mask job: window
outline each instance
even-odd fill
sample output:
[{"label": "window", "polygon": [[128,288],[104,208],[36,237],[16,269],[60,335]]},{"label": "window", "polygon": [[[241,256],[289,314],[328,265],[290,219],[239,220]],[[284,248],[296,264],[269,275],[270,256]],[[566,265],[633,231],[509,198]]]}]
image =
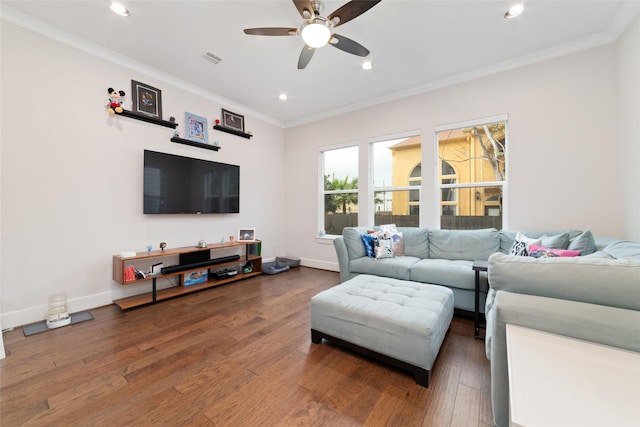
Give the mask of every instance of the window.
[{"label": "window", "polygon": [[506,130],[507,126],[506,117],[499,117],[476,122],[469,122],[458,126],[440,127],[436,131],[438,147],[438,180],[440,200],[440,229],[461,229],[502,228],[503,210],[503,191],[506,180]]},{"label": "window", "polygon": [[394,223],[398,226],[419,226],[420,195],[422,180],[421,156],[421,136],[409,136],[400,138],[388,139],[371,143],[371,166],[373,173],[373,194],[372,198],[373,212],[373,224],[378,225]]},{"label": "window", "polygon": [[329,149],[320,152],[320,181],[322,185],[322,211],[320,229],[320,234],[341,235],[343,227],[357,226],[358,222],[358,146],[350,146],[341,148]]}]

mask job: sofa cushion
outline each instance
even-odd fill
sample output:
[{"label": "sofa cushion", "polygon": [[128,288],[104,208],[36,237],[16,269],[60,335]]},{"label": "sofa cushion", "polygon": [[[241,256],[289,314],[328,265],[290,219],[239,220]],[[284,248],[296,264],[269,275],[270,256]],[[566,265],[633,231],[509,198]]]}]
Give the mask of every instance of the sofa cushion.
[{"label": "sofa cushion", "polygon": [[500,239],[497,229],[482,229],[480,230],[429,230],[429,258],[434,259],[457,260],[487,260],[491,254],[498,251],[500,246]]},{"label": "sofa cushion", "polygon": [[585,231],[570,240],[569,244],[567,249],[572,250],[579,250],[582,256],[588,255],[594,253],[596,249],[595,239],[590,229]]},{"label": "sofa cushion", "polygon": [[640,259],[640,244],[638,243],[626,241],[617,241],[606,246],[603,251],[614,257],[619,259],[624,258],[630,257]]},{"label": "sofa cushion", "polygon": [[[474,261],[462,260],[430,259],[424,259],[417,262],[411,267],[410,280],[415,281],[443,285],[450,287],[457,288],[475,290],[475,273],[472,268]],[[487,287],[486,278],[481,285],[481,290],[486,291]]]},{"label": "sofa cushion", "polygon": [[566,258],[562,257],[545,258],[519,257],[496,253],[489,258],[488,277],[492,289],[604,305],[640,311],[640,261],[632,258],[610,260],[605,258],[585,257]]},{"label": "sofa cushion", "polygon": [[397,230],[402,233],[402,237],[404,250],[404,255],[419,258],[428,258],[430,249],[429,240],[429,228],[409,227],[398,227]]},{"label": "sofa cushion", "polygon": [[366,233],[372,227],[345,227],[343,230],[343,239],[345,243],[349,257],[349,259],[354,259],[366,256],[365,247],[362,240],[361,235]]},{"label": "sofa cushion", "polygon": [[546,235],[541,236],[541,245],[548,248],[561,249],[567,249],[569,242],[569,232],[566,232],[551,236]]},{"label": "sofa cushion", "polygon": [[583,257],[588,258],[597,258],[612,259],[616,259],[613,256],[603,251],[597,251],[593,253],[585,256]]},{"label": "sofa cushion", "polygon": [[379,259],[364,257],[351,260],[349,264],[350,273],[361,274],[368,274],[394,278],[402,280],[410,280],[410,267],[420,260],[415,257],[401,256],[390,258]]}]

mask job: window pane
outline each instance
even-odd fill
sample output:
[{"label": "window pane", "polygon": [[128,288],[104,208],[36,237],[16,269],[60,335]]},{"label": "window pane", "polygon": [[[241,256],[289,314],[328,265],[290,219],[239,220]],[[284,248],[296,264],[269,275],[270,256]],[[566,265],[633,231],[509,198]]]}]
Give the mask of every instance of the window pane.
[{"label": "window pane", "polygon": [[324,176],[323,215],[323,233],[337,235],[342,234],[342,228],[349,226],[357,226],[358,220],[358,197],[357,193],[358,183],[358,146],[323,151]]},{"label": "window pane", "polygon": [[[418,190],[395,190],[397,191],[380,191],[374,192],[374,204],[375,208],[374,225],[395,224],[399,227],[411,226],[415,227],[419,227],[419,194]],[[415,191],[418,194],[411,193]]]},{"label": "window pane", "polygon": [[325,202],[324,231],[326,234],[341,235],[344,227],[354,227],[358,225],[358,210],[357,193],[342,193],[338,194],[325,194],[324,198]]},{"label": "window pane", "polygon": [[502,186],[505,181],[506,122],[480,124],[463,128],[437,132],[439,163],[439,173],[441,224],[441,229],[461,229],[502,228]]},{"label": "window pane", "polygon": [[[395,139],[377,142],[372,144],[373,156],[373,187],[375,188],[414,185],[415,179],[421,178],[421,136],[415,136],[415,137]],[[414,177],[414,181],[409,179]]]},{"label": "window pane", "polygon": [[344,148],[324,151],[324,171],[325,181],[324,190],[332,190],[350,188],[357,188],[358,166],[358,146]]},{"label": "window pane", "polygon": [[455,175],[458,183],[471,183],[505,181],[505,159],[506,141],[505,136],[506,122],[496,124],[482,125],[438,132],[439,157],[442,161],[440,165],[440,176],[447,176]]},{"label": "window pane", "polygon": [[442,191],[444,196],[445,191],[455,191],[457,196],[453,202],[446,202],[444,198],[442,202],[441,229],[463,229],[502,228],[502,195],[500,186],[493,186],[489,187],[465,187],[454,189],[443,189]]}]

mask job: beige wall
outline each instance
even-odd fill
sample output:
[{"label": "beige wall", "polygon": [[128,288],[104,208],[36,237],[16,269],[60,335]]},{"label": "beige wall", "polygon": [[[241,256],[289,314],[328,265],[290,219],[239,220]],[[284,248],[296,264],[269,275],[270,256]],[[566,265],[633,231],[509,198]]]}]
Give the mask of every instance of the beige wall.
[{"label": "beige wall", "polygon": [[[285,246],[282,237],[284,202],[284,130],[246,114],[246,120],[255,137],[249,140],[209,129],[210,138],[219,140],[223,149],[217,152],[169,142],[174,130],[122,117],[110,117],[105,110],[108,86],[129,91],[132,79],[144,82],[162,90],[164,117],[175,116],[183,136],[185,111],[207,117],[211,126],[223,106],[204,95],[199,96],[120,62],[111,62],[2,20],[1,31],[1,190],[1,304],[2,326],[6,328],[45,319],[48,294],[67,292],[71,312],[108,304],[114,299],[151,290],[151,283],[123,287],[111,280],[111,256],[124,251],[142,251],[148,243],[156,247],[163,240],[171,247],[195,245],[201,238],[212,243],[236,234],[240,227],[256,227],[256,236],[264,241],[263,256],[273,257],[284,252]],[[218,215],[142,215],[143,153],[145,149],[241,165],[241,187],[240,214]]]},{"label": "beige wall", "polygon": [[[368,141],[417,130],[422,134],[423,190],[422,194],[421,225],[436,228],[439,224],[434,183],[437,175],[434,129],[439,125],[505,114],[509,116],[507,157],[508,167],[504,227],[511,229],[591,229],[600,236],[626,237],[621,211],[614,207],[624,205],[625,200],[618,186],[617,170],[621,147],[613,136],[617,134],[617,94],[616,43],[584,51],[360,110],[286,130],[286,175],[297,179],[287,181],[286,200],[304,206],[317,206],[317,153],[319,147],[357,140],[360,147],[360,200],[367,200]],[[317,238],[317,221],[315,215],[291,215],[286,216],[287,229],[285,235],[289,252],[322,265],[336,265],[334,248]],[[360,225],[369,224],[370,209],[360,202]]]},{"label": "beige wall", "polygon": [[618,132],[616,140],[619,147],[617,152],[619,165],[618,185],[620,189],[621,197],[620,206],[625,233],[625,237],[634,241],[640,241],[640,192],[638,188],[640,184],[640,169],[638,165],[640,161],[640,76],[640,16],[639,14],[621,37],[617,45],[618,97],[617,114]]}]

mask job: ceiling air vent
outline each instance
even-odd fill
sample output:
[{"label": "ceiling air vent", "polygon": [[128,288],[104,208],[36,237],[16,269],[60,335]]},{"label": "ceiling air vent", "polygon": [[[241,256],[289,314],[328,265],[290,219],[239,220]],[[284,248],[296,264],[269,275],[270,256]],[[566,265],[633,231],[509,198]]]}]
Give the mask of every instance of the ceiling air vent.
[{"label": "ceiling air vent", "polygon": [[202,58],[214,64],[218,64],[223,59],[210,52],[205,52],[202,56]]}]

